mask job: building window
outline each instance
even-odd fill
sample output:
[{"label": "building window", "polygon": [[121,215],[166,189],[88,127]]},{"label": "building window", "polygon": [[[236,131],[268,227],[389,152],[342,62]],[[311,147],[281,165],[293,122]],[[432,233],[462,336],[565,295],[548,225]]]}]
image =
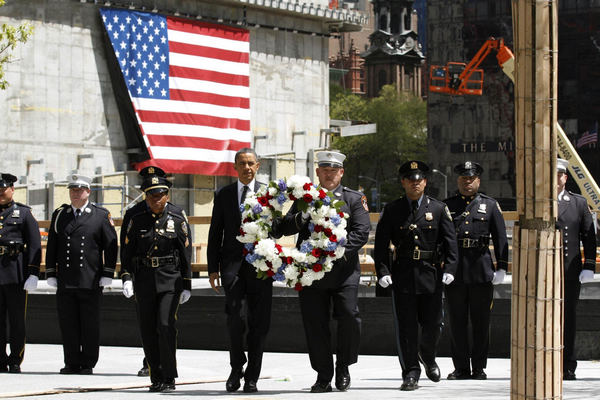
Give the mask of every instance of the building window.
[{"label": "building window", "polygon": [[379,21],[379,30],[386,31],[387,31],[387,16],[385,15],[381,15]]},{"label": "building window", "polygon": [[398,14],[394,14],[391,16],[390,29],[390,30],[392,34],[396,34],[400,33],[400,16],[399,18]]},{"label": "building window", "polygon": [[385,70],[380,70],[378,73],[378,92],[380,91],[383,86],[387,84],[387,75]]}]

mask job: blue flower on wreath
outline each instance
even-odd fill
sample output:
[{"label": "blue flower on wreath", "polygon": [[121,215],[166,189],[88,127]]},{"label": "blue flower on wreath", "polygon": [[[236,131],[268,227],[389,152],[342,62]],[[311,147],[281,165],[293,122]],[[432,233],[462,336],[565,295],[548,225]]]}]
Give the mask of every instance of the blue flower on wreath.
[{"label": "blue flower on wreath", "polygon": [[346,238],[343,238],[343,237],[338,240],[338,245],[340,246],[344,246],[346,243]]},{"label": "blue flower on wreath", "polygon": [[329,243],[326,248],[327,251],[334,251],[338,247],[338,243],[334,242],[329,242]]},{"label": "blue flower on wreath", "polygon": [[258,259],[259,257],[260,259],[260,255],[259,255],[255,253],[250,253],[246,255],[246,260],[248,263],[252,263]]},{"label": "blue flower on wreath", "polygon": [[282,193],[281,192],[277,198],[278,203],[281,205],[283,205],[286,201],[286,196]]},{"label": "blue flower on wreath", "polygon": [[341,221],[341,217],[338,216],[340,215],[335,215],[331,217],[330,216],[330,221],[336,226],[338,226],[339,225]]},{"label": "blue flower on wreath", "polygon": [[329,206],[331,203],[331,198],[329,196],[325,196],[322,200],[324,204],[325,205]]},{"label": "blue flower on wreath", "polygon": [[314,232],[314,226],[315,226],[313,222],[311,222],[308,224],[308,228],[310,232]]},{"label": "blue flower on wreath", "polygon": [[254,245],[253,243],[245,243],[244,246],[248,251],[253,251],[255,246]]},{"label": "blue flower on wreath", "polygon": [[274,280],[276,281],[280,281],[280,282],[285,280],[285,275],[282,273],[276,273],[273,277]]},{"label": "blue flower on wreath", "polygon": [[243,213],[245,209],[245,205],[242,203],[241,205],[240,203],[239,209],[241,213]]},{"label": "blue flower on wreath", "polygon": [[255,214],[260,214],[262,212],[263,208],[260,204],[256,203],[252,208],[252,212]]},{"label": "blue flower on wreath", "polygon": [[303,242],[300,247],[300,251],[304,253],[309,253],[313,250],[313,246],[308,242]]},{"label": "blue flower on wreath", "polygon": [[285,191],[287,190],[287,186],[286,181],[281,179],[277,181],[277,186],[278,186],[280,191]]}]

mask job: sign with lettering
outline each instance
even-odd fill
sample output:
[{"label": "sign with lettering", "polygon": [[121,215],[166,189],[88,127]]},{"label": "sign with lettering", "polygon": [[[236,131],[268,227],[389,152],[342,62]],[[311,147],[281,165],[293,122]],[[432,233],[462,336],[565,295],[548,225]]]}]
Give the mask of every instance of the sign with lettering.
[{"label": "sign with lettering", "polygon": [[470,142],[450,143],[450,149],[451,153],[476,153],[497,152],[501,152],[514,151],[514,142],[511,140],[504,140],[502,141],[490,141],[474,142]]}]

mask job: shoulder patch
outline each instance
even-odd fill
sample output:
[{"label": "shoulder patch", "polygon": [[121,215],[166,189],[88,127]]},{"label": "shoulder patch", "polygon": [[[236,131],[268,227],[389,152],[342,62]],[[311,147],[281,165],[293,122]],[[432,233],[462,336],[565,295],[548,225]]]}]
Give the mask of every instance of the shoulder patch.
[{"label": "shoulder patch", "polygon": [[187,222],[183,221],[185,222],[181,222],[181,228],[185,235],[188,236],[188,233]]},{"label": "shoulder patch", "polygon": [[111,214],[109,211],[107,215],[108,220],[111,225],[112,226],[114,227],[115,226],[114,223],[113,218],[112,220]]},{"label": "shoulder patch", "polygon": [[369,211],[367,197],[364,195],[362,195],[361,200],[362,205],[364,209],[368,212]]},{"label": "shoulder patch", "polygon": [[496,205],[498,209],[501,213],[503,212],[498,202],[496,200]]},{"label": "shoulder patch", "polygon": [[450,221],[452,221],[452,217],[450,212],[447,206],[444,206],[444,209],[447,216]]},{"label": "shoulder patch", "polygon": [[182,210],[182,215],[186,223],[189,223],[187,216],[184,210]]}]

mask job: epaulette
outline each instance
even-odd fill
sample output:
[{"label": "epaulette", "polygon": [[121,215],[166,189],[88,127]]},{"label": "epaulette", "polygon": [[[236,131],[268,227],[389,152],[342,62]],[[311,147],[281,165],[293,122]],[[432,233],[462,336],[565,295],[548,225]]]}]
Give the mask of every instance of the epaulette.
[{"label": "epaulette", "polygon": [[168,205],[167,210],[168,214],[175,216],[176,216],[187,221],[187,217],[184,210],[181,208],[171,203],[167,203]]},{"label": "epaulette", "polygon": [[110,211],[106,208],[102,206],[98,205],[95,203],[89,203],[89,205],[94,207],[98,209],[107,212],[105,213],[110,213]]},{"label": "epaulette", "polygon": [[362,197],[363,195],[364,194],[356,190],[349,188],[345,186],[343,186],[343,191],[349,192],[357,195]]},{"label": "epaulette", "polygon": [[587,202],[587,201],[583,195],[575,193],[572,192],[567,190],[568,193],[573,197],[577,197],[582,199]]},{"label": "epaulette", "polygon": [[442,205],[446,206],[446,205],[443,201],[439,200],[436,199],[427,195],[426,196],[430,203],[438,203]]},{"label": "epaulette", "polygon": [[25,204],[20,203],[18,202],[14,202],[14,204],[20,207],[22,207],[26,208],[31,209],[31,207]]}]

